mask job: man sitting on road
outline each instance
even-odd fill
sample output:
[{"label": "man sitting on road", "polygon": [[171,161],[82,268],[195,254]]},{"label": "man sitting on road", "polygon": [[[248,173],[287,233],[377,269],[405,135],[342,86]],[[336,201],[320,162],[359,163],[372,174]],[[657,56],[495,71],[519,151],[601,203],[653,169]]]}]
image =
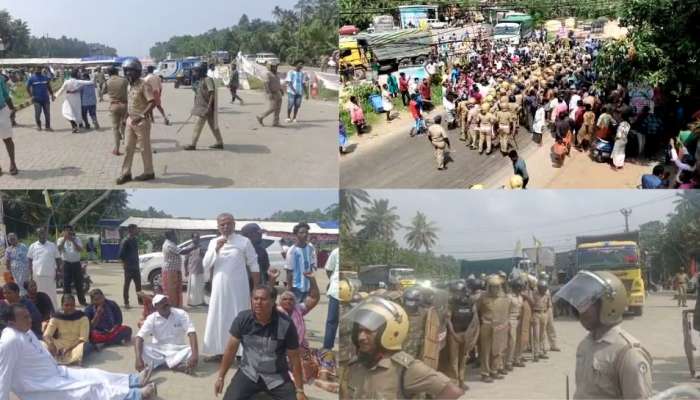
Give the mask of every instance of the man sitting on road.
[{"label": "man sitting on road", "polygon": [[100,289],[94,289],[89,292],[91,300],[91,304],[85,309],[85,313],[90,321],[91,330],[90,335],[90,342],[96,345],[101,344],[108,345],[126,343],[131,341],[132,330],[129,326],[122,325],[123,321],[122,313],[116,302],[106,299],[103,293]]},{"label": "man sitting on road", "polygon": [[[198,349],[197,338],[194,326],[187,312],[181,309],[171,307],[167,296],[160,294],[153,296],[153,301],[156,311],[148,316],[136,336],[135,342],[136,362],[136,368],[139,372],[147,366],[151,368],[156,368],[164,364],[171,369],[191,374],[198,363]],[[153,343],[144,345],[144,338],[148,335],[153,335]],[[189,346],[185,341],[185,335],[189,340]]]},{"label": "man sitting on road", "polygon": [[19,295],[19,288],[17,284],[13,282],[9,282],[2,287],[2,291],[0,291],[9,305],[20,304],[24,305],[27,309],[31,318],[31,329],[40,340],[42,339],[42,318],[40,313],[34,304],[29,300]]},{"label": "man sitting on road", "polygon": [[23,304],[16,304],[2,309],[0,320],[7,321],[7,327],[3,329],[0,339],[0,399],[9,399],[10,392],[23,399],[80,400],[86,399],[119,400],[147,399],[157,395],[156,385],[149,382],[151,370],[146,370],[139,374],[116,374],[93,368],[77,369],[59,366],[51,355],[30,330],[31,318],[27,309]]}]

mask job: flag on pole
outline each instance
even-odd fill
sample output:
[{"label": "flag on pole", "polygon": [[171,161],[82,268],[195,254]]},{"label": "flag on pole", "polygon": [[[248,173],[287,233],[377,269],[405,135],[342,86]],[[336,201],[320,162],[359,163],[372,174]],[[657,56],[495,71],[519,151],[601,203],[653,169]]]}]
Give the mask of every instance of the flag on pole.
[{"label": "flag on pole", "polygon": [[541,247],[542,247],[542,243],[533,235],[534,246],[538,248]]},{"label": "flag on pole", "polygon": [[53,207],[51,200],[50,195],[47,189],[44,189],[42,193],[43,194],[46,206],[50,209],[54,208]]},{"label": "flag on pole", "polygon": [[522,247],[520,239],[518,239],[514,252],[514,257],[518,257],[522,256]]}]

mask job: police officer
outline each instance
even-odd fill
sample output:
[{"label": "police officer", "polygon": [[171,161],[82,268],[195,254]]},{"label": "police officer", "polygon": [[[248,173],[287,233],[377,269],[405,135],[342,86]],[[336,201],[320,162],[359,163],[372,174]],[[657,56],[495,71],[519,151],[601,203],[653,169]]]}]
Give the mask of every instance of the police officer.
[{"label": "police officer", "polygon": [[408,316],[410,329],[406,340],[403,345],[403,350],[414,358],[421,359],[425,334],[425,321],[427,312],[426,308],[422,306],[423,296],[421,289],[415,286],[405,289],[403,296],[403,307]]},{"label": "police officer", "polygon": [[619,326],[628,303],[626,290],[620,279],[610,272],[602,271],[597,272],[581,271],[556,293],[555,299],[563,299],[576,309],[580,323],[589,333],[578,346],[576,356],[576,390],[572,399],[649,399],[652,394],[651,355],[637,340]]},{"label": "police officer", "polygon": [[207,76],[207,64],[203,62],[198,62],[193,66],[192,73],[192,77],[193,81],[192,88],[195,94],[194,103],[191,114],[197,117],[194,127],[192,141],[191,145],[185,147],[184,149],[190,151],[196,150],[196,146],[202,131],[205,124],[207,123],[215,138],[216,144],[209,146],[210,149],[215,149],[222,150],[224,147],[223,140],[218,123],[218,99],[216,87],[213,78]]},{"label": "police officer", "polygon": [[404,310],[399,305],[380,298],[373,297],[364,302],[352,311],[349,318],[353,325],[352,340],[358,355],[349,365],[348,383],[349,399],[382,399],[389,400],[410,398],[422,392],[440,399],[458,399],[464,392],[450,381],[446,376],[430,368],[401,350],[409,328],[408,318]]},{"label": "police officer", "polygon": [[[478,149],[480,154],[483,154],[485,148],[487,156],[491,153],[492,140],[494,127],[495,117],[490,111],[491,104],[487,103],[483,103],[480,107],[480,112],[477,118],[476,125],[477,123],[479,134],[479,140]],[[487,146],[484,148],[484,143]]]},{"label": "police officer", "polygon": [[142,66],[139,60],[134,58],[129,58],[123,62],[122,67],[129,82],[128,117],[126,123],[126,149],[120,178],[116,180],[117,185],[122,185],[132,180],[131,168],[136,147],[138,142],[144,166],[144,173],[132,179],[138,181],[146,181],[155,179],[153,166],[150,136],[151,122],[145,117],[155,107],[153,89],[141,79],[142,71]]},{"label": "police officer", "polygon": [[537,283],[537,289],[533,294],[533,314],[532,318],[533,324],[533,344],[534,361],[538,361],[540,359],[548,359],[545,347],[545,340],[548,318],[548,311],[551,306],[551,298],[549,294],[547,281],[540,279]]},{"label": "police officer", "polygon": [[104,90],[105,92],[106,79],[101,67],[98,67],[94,75],[94,81],[98,89],[99,101],[102,102],[103,100]]},{"label": "police officer", "polygon": [[450,320],[447,321],[448,327],[448,334],[447,338],[449,367],[446,373],[447,376],[457,381],[459,386],[464,390],[468,390],[468,386],[464,383],[466,360],[469,353],[476,345],[479,334],[479,319],[475,318],[476,312],[475,306],[470,297],[469,291],[465,282],[457,281],[450,285]]},{"label": "police officer", "polygon": [[522,282],[518,276],[509,282],[510,292],[508,296],[510,301],[509,314],[509,336],[508,345],[506,353],[505,368],[508,371],[512,371],[514,367],[524,367],[521,361],[522,348],[518,344],[519,332],[519,325],[522,318],[522,312],[524,300],[521,294],[523,286]]},{"label": "police officer", "polygon": [[268,95],[269,105],[268,110],[261,115],[256,117],[260,125],[264,126],[263,120],[269,115],[273,113],[273,126],[280,126],[279,118],[281,110],[283,91],[278,75],[277,77],[278,61],[273,61],[269,63],[269,70],[266,75],[264,83],[265,91]]},{"label": "police officer", "polygon": [[351,284],[350,280],[345,278],[340,280],[338,285],[340,309],[339,332],[338,371],[339,393],[341,399],[348,398],[347,380],[348,364],[355,356],[355,348],[351,340],[352,332],[352,323],[346,317],[352,308],[361,302],[361,297],[357,292],[355,286]]},{"label": "police officer", "polygon": [[119,153],[120,143],[124,137],[126,123],[128,99],[128,82],[126,78],[119,76],[117,68],[113,67],[109,69],[109,78],[106,83],[106,91],[109,97],[110,104],[109,108],[111,119],[115,146],[112,153],[117,156],[122,155]]},{"label": "police officer", "polygon": [[438,170],[442,170],[445,169],[445,156],[449,149],[447,136],[444,131],[441,125],[442,119],[440,115],[434,117],[434,123],[428,128],[428,137],[434,148],[436,161]]},{"label": "police officer", "polygon": [[510,302],[501,292],[502,279],[496,275],[491,275],[486,282],[487,286],[486,293],[480,297],[476,307],[480,322],[479,352],[480,372],[482,381],[490,383],[495,379],[502,379],[505,372],[502,357],[502,353],[506,347],[507,335],[507,328]]},{"label": "police officer", "polygon": [[679,271],[674,278],[677,289],[678,307],[686,307],[687,292],[688,276],[683,267],[681,267]]},{"label": "police officer", "polygon": [[498,133],[500,148],[500,150],[505,156],[508,152],[508,145],[510,141],[512,121],[512,115],[508,108],[507,103],[501,102],[499,104],[499,109],[496,113],[496,119],[498,123]]},{"label": "police officer", "polygon": [[479,132],[477,124],[477,120],[480,112],[480,106],[476,104],[476,100],[473,98],[469,98],[467,104],[466,129],[469,139],[467,143],[472,150],[477,149],[478,140]]}]

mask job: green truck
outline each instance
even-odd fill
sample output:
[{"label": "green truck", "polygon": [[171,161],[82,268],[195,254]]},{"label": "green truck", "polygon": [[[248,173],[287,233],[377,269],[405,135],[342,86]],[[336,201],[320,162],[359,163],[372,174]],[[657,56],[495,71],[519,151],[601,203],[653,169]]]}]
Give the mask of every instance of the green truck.
[{"label": "green truck", "polygon": [[533,32],[533,21],[532,17],[526,14],[518,13],[508,13],[504,18],[498,21],[494,28],[493,34],[494,34],[493,41],[501,41],[513,45],[519,45],[523,41],[529,39]]},{"label": "green truck", "polygon": [[387,72],[398,70],[400,68],[416,65],[422,65],[432,56],[434,47],[433,36],[429,30],[413,29],[404,29],[389,32],[385,32],[370,34],[361,34],[357,36],[357,43],[359,47],[369,49],[374,58],[380,65],[380,71]]}]

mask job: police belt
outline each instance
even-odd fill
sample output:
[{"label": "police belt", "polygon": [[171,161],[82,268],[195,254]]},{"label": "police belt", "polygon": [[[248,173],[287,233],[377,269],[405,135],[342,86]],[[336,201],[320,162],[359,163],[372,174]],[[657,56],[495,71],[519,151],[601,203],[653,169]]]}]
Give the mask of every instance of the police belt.
[{"label": "police belt", "polygon": [[113,100],[109,103],[112,104],[127,104],[127,102],[120,101],[116,100]]},{"label": "police belt", "polygon": [[548,311],[546,310],[533,310],[534,313],[545,313]]}]

